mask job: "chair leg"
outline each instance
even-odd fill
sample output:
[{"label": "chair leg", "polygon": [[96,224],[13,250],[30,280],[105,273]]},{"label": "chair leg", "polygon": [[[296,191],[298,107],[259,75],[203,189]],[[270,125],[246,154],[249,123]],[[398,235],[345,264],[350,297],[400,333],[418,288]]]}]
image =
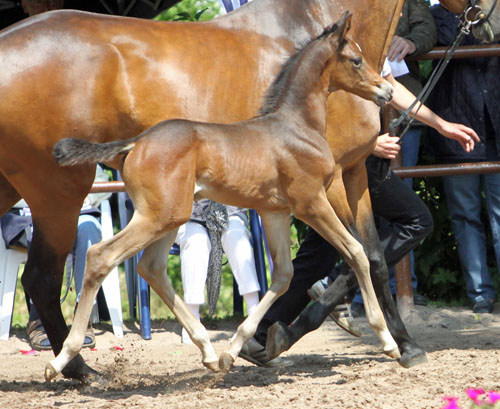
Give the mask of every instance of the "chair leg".
[{"label": "chair leg", "polygon": [[102,283],[102,287],[111,319],[114,333],[117,338],[123,338],[123,318],[119,279],[118,268],[115,267]]},{"label": "chair leg", "polygon": [[[0,308],[0,340],[8,340],[9,338],[10,330],[12,319],[15,295],[19,266],[26,261],[28,255],[24,252],[10,249],[4,251],[0,275],[0,299],[1,303]],[[0,245],[4,246],[3,241]]]}]

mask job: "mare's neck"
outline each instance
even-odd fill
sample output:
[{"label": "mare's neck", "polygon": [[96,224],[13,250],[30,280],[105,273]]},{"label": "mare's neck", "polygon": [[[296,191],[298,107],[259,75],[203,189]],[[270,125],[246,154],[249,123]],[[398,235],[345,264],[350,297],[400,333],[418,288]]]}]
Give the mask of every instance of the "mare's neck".
[{"label": "mare's neck", "polygon": [[242,7],[227,15],[221,16],[214,20],[218,25],[227,28],[233,28],[237,30],[246,30],[256,33],[291,42],[296,45],[303,44],[322,33],[324,29],[335,22],[341,14],[338,8],[337,0],[253,0]]}]

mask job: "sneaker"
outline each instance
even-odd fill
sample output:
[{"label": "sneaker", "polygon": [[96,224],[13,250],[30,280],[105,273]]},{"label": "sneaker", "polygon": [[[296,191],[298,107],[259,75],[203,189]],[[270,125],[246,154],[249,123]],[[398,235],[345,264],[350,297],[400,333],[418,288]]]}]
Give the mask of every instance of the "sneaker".
[{"label": "sneaker", "polygon": [[92,326],[90,322],[85,333],[84,342],[82,346],[82,347],[87,348],[94,348],[96,344],[96,339],[94,331]]},{"label": "sneaker", "polygon": [[365,316],[365,312],[364,305],[358,302],[355,302],[353,301],[350,306],[351,312],[353,317],[356,318],[360,317]]},{"label": "sneaker", "polygon": [[267,352],[264,346],[263,346],[252,337],[242,348],[239,354],[240,357],[256,365],[261,367],[272,368],[276,368],[288,366],[292,364],[291,360],[284,359],[280,357],[277,357],[271,360],[267,359]]},{"label": "sneaker", "polygon": [[416,292],[415,293],[414,291],[413,296],[414,305],[425,306],[427,306],[428,302],[427,297],[423,295]]},{"label": "sneaker", "polygon": [[[345,315],[345,311],[340,312],[335,310],[329,314],[330,318],[341,328],[352,335],[359,338],[362,334],[361,330],[357,327],[353,320],[353,317],[350,312],[349,308],[347,308],[347,315]],[[313,285],[307,292],[309,296],[313,301],[317,301],[326,290],[327,287],[323,281],[320,280],[313,284]]]},{"label": "sneaker", "polygon": [[494,300],[490,299],[483,299],[475,303],[472,309],[473,313],[492,313],[494,306]]},{"label": "sneaker", "polygon": [[28,321],[26,332],[27,331],[28,340],[30,345],[33,350],[40,351],[51,350],[51,345],[40,319],[36,319],[38,320]]}]

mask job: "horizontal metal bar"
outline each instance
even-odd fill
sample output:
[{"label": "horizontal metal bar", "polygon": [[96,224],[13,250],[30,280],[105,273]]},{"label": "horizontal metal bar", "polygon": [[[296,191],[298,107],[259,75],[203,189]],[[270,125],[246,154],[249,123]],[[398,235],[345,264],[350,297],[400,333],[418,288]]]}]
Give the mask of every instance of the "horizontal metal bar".
[{"label": "horizontal metal bar", "polygon": [[432,165],[409,167],[394,168],[393,170],[400,178],[421,177],[429,177],[453,175],[476,174],[483,174],[500,172],[500,162],[480,162],[478,163],[466,163],[454,164]]},{"label": "horizontal metal bar", "polygon": [[[430,177],[454,175],[473,174],[483,174],[500,172],[500,162],[481,162],[479,163],[466,163],[456,164],[434,165],[407,167],[393,168],[394,173],[402,178],[425,177]],[[125,191],[125,186],[123,181],[111,181],[107,182],[95,182],[92,186],[91,193],[115,192],[121,192]]]},{"label": "horizontal metal bar", "polygon": [[[468,58],[479,57],[500,56],[500,44],[484,44],[486,45],[463,46],[459,46],[456,50],[452,57],[453,58]],[[411,56],[405,58],[408,60],[433,60],[442,58],[445,54],[447,47],[436,47],[426,53],[415,56]]]}]

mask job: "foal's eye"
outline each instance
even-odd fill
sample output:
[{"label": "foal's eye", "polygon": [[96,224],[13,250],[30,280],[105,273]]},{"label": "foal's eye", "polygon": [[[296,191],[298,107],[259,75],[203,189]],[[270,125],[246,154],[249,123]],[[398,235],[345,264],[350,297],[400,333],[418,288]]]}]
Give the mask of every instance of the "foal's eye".
[{"label": "foal's eye", "polygon": [[351,61],[354,67],[356,68],[360,68],[362,64],[362,58],[360,57],[355,58],[351,59]]}]

